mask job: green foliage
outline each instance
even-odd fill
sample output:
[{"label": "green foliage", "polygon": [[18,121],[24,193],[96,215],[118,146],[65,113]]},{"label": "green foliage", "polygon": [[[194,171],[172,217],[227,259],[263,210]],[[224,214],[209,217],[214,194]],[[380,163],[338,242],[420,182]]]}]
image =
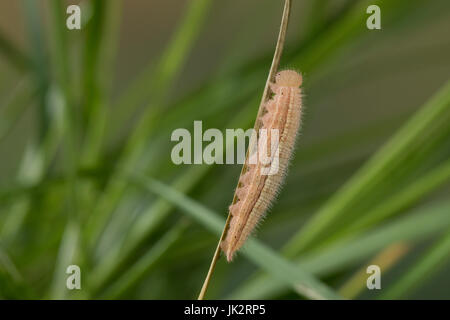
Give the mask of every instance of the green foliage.
[{"label": "green foliage", "polygon": [[[238,175],[239,166],[175,165],[170,160],[172,130],[182,127],[190,129],[194,120],[204,120],[204,128],[249,128],[253,123],[272,55],[271,46],[233,64],[214,60],[220,73],[207,76],[195,87],[176,95],[176,87],[197,78],[183,73],[192,61],[191,51],[210,56],[206,42],[221,36],[210,33],[218,5],[210,0],[189,1],[159,58],[150,60],[128,84],[117,78],[118,55],[123,7],[131,5],[122,1],[85,0],[82,12],[89,12],[80,32],[65,29],[65,9],[62,1],[52,0],[40,7],[32,0],[22,0],[28,50],[23,50],[0,29],[0,57],[17,81],[8,89],[0,88],[0,145],[3,164],[9,157],[5,147],[22,141],[16,130],[32,119],[15,173],[0,179],[0,298],[58,298],[62,299],[107,298],[196,298],[222,229]],[[338,299],[337,288],[381,251],[396,243],[407,243],[418,255],[408,254],[383,275],[383,292],[359,296],[384,299],[414,297],[450,298],[444,290],[419,291],[442,278],[449,259],[450,205],[448,201],[450,174],[450,82],[439,71],[448,67],[448,47],[440,43],[435,51],[418,47],[394,50],[393,43],[418,31],[440,17],[448,21],[449,1],[343,1],[339,7],[325,0],[303,2],[311,18],[298,22],[302,8],[294,0],[292,24],[306,31],[300,34],[291,28],[281,64],[303,71],[306,110],[300,142],[278,202],[261,227],[257,240],[252,238],[231,265],[219,260],[207,297],[248,299],[305,298]],[[383,17],[383,31],[368,31],[365,26],[367,4],[380,4]],[[65,289],[67,265],[78,264],[82,271],[82,291]],[[252,49],[254,39],[261,37],[274,40],[260,20],[261,32],[244,41]],[[422,68],[424,77],[406,83],[408,90],[403,88],[411,71]],[[381,67],[371,62],[371,51],[389,61]],[[393,85],[392,92],[382,91],[376,87],[385,81]],[[339,95],[347,86],[352,89],[352,95]],[[412,99],[399,92],[420,93]],[[155,29],[139,36],[150,39]],[[264,0],[263,6],[282,7]],[[123,90],[116,95],[115,86]],[[236,47],[235,52],[249,49]]]}]

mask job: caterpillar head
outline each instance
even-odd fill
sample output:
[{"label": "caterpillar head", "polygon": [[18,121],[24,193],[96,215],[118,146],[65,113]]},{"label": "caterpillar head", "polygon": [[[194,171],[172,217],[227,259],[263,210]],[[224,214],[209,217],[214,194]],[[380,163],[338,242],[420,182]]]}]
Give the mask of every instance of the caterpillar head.
[{"label": "caterpillar head", "polygon": [[302,75],[297,72],[293,70],[283,70],[285,71],[278,72],[276,75],[275,79],[275,83],[277,86],[284,87],[295,87],[295,88],[299,87],[302,83]]}]

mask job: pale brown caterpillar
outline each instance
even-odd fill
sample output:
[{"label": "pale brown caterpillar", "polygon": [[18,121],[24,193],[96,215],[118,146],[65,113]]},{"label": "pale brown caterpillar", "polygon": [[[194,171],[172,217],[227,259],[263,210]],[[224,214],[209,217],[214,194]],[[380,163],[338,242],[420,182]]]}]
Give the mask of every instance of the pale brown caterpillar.
[{"label": "pale brown caterpillar", "polygon": [[[272,175],[260,174],[267,164],[248,160],[252,157],[247,157],[244,170],[240,177],[236,191],[235,202],[230,206],[229,211],[231,215],[230,223],[224,239],[221,244],[221,248],[225,253],[228,261],[232,260],[234,254],[243,244],[265,213],[276,196],[287,170],[289,160],[295,144],[296,136],[300,126],[302,104],[301,99],[301,90],[302,78],[300,74],[292,70],[286,70],[278,73],[275,78],[275,83],[270,84],[274,97],[264,104],[265,112],[261,118],[260,129],[267,129],[268,137],[265,144],[269,150],[275,147],[279,156],[277,173]],[[279,133],[278,143],[267,146],[271,141],[270,136],[273,129],[277,129]]]}]

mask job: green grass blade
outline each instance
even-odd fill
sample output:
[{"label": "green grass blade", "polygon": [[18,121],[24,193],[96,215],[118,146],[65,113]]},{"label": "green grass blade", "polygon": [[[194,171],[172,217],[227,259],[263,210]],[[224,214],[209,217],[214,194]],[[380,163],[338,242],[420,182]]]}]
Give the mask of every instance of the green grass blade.
[{"label": "green grass blade", "polygon": [[198,37],[201,32],[209,10],[213,3],[211,0],[198,0],[193,1],[189,4],[183,17],[170,41],[162,54],[160,59],[155,65],[151,62],[147,65],[139,76],[126,90],[119,99],[118,103],[113,107],[118,113],[117,119],[121,122],[112,124],[111,129],[118,128],[132,116],[144,99],[150,97],[156,101],[151,104],[158,107],[158,105],[167,93],[172,83],[184,64]]},{"label": "green grass blade", "polygon": [[64,169],[66,178],[65,186],[67,191],[65,204],[67,211],[67,222],[59,246],[58,254],[56,258],[52,282],[49,289],[49,296],[54,299],[64,299],[68,293],[65,283],[66,278],[65,274],[67,266],[75,263],[75,258],[79,251],[79,237],[80,229],[78,213],[78,205],[79,201],[78,192],[78,181],[77,172],[79,161],[77,146],[79,139],[78,134],[77,111],[75,108],[75,103],[73,87],[72,71],[70,67],[68,30],[65,27],[65,7],[61,1],[54,0],[50,3],[51,39],[52,68],[54,75],[54,86],[60,90],[61,94],[61,106],[64,111],[64,127],[62,133],[64,136],[64,149],[65,165]]},{"label": "green grass blade", "polygon": [[368,275],[367,270],[367,266],[372,265],[377,265],[382,271],[384,275],[388,274],[390,270],[396,266],[410,252],[411,247],[408,243],[400,242],[388,246],[382,250],[369,261],[350,276],[341,286],[339,290],[339,294],[349,299],[355,299],[367,289],[367,281]]},{"label": "green grass blade", "polygon": [[28,57],[18,48],[0,31],[0,52],[15,68],[21,72],[28,70],[30,66],[30,62]]},{"label": "green grass blade", "polygon": [[107,96],[110,92],[113,78],[112,73],[114,60],[116,56],[120,22],[123,2],[122,0],[108,1],[94,0],[89,3],[92,7],[92,16],[89,22],[85,28],[86,36],[83,63],[83,94],[85,135],[84,142],[81,154],[82,164],[86,166],[91,166],[96,164],[100,157],[106,132],[106,127],[109,120],[110,111],[108,107]]},{"label": "green grass blade", "polygon": [[[248,243],[243,253],[248,258],[256,264],[271,274],[272,276],[289,285],[297,292],[311,299],[339,299],[339,296],[324,284],[300,268],[292,264],[279,256],[272,250],[260,243],[256,240],[252,239]],[[133,175],[133,180],[145,187],[151,192],[159,195],[172,203],[181,209],[214,233],[220,235],[223,226],[225,222],[219,215],[209,210],[193,200],[160,182],[152,179],[147,179]]]},{"label": "green grass blade", "polygon": [[[99,295],[101,298],[114,299],[119,298],[139,282],[151,269],[166,252],[177,242],[188,225],[185,221],[181,221],[171,229],[164,235],[135,263],[132,266],[128,267],[126,272],[122,274],[117,278],[113,280],[114,282],[103,292]],[[101,278],[99,283],[96,278],[93,278],[93,286],[90,290],[95,297],[96,290],[101,289],[98,285],[102,280]]]},{"label": "green grass blade", "polygon": [[[417,242],[435,235],[447,229],[450,225],[450,215],[448,215],[450,208],[450,202],[446,201],[439,204],[418,209],[412,214],[359,236],[341,240],[329,247],[319,252],[315,252],[299,257],[296,261],[305,271],[310,272],[317,276],[329,274],[343,270],[348,267],[363,263],[367,259],[390,244],[405,241]],[[265,276],[252,277],[253,278],[240,286],[237,290],[233,292],[229,298],[234,299],[266,299],[286,292],[288,287],[276,279]]]},{"label": "green grass blade", "polygon": [[[135,252],[142,244],[160,225],[168,216],[173,208],[173,204],[163,199],[157,199],[151,206],[144,211],[133,225],[129,231],[130,235],[122,248],[122,243],[118,243],[104,255],[99,263],[94,269],[93,273],[95,278],[106,279],[117,273],[120,266],[119,261],[127,261],[133,256]],[[172,184],[172,188],[180,192],[186,193],[194,187],[213,167],[209,165],[202,165],[200,166],[193,166],[189,168],[176,179]],[[244,110],[235,117],[227,127],[238,127],[241,123],[241,117],[246,111]],[[233,141],[227,141],[225,148],[229,148],[233,146]],[[102,251],[101,242],[96,247],[96,251]],[[123,252],[121,255],[121,259],[119,260],[119,253],[123,248]],[[125,180],[119,183],[126,184]]]},{"label": "green grass blade", "polygon": [[32,99],[36,97],[32,90],[30,81],[29,76],[25,76],[18,84],[14,89],[9,98],[1,103],[2,107],[0,114],[0,142],[2,142],[8,135],[20,119],[21,117],[32,104]]},{"label": "green grass blade", "polygon": [[50,299],[64,299],[69,292],[66,286],[66,281],[67,277],[66,272],[66,268],[70,265],[74,264],[80,242],[79,239],[79,224],[69,221],[64,232],[59,249],[57,260],[55,264],[55,268],[53,272],[53,276],[52,283],[50,289]]},{"label": "green grass blade", "polygon": [[[154,88],[146,88],[153,93],[151,106],[147,107],[146,112],[141,118],[125,147],[119,161],[119,166],[125,168],[137,167],[137,162],[143,151],[148,141],[149,133],[155,129],[155,125],[158,118],[159,106],[162,102],[170,88],[171,83],[175,77],[184,60],[184,55],[191,47],[197,33],[200,29],[203,20],[211,3],[211,0],[203,0],[193,2],[179,31],[167,50],[168,50],[159,63],[157,68],[158,72],[151,75],[154,82]],[[96,214],[90,223],[87,232],[92,244],[99,238],[108,221],[109,216],[122,196],[127,184],[119,177],[111,177],[111,183],[100,199],[98,206],[95,210]],[[183,50],[179,52],[176,50]]]},{"label": "green grass blade", "polygon": [[60,108],[64,110],[64,126],[63,133],[65,136],[65,143],[64,145],[67,149],[64,154],[65,156],[67,181],[70,199],[69,211],[72,211],[72,218],[76,210],[77,198],[75,194],[76,190],[76,173],[78,166],[78,152],[77,148],[78,140],[77,119],[73,92],[72,88],[73,84],[70,67],[69,56],[68,30],[63,27],[65,24],[65,10],[62,2],[57,0],[53,0],[50,4],[50,10],[52,38],[51,53],[53,58],[52,63],[52,68],[55,80],[53,85],[61,92],[61,97]]},{"label": "green grass blade", "polygon": [[[55,153],[60,140],[60,131],[63,126],[62,122],[63,118],[56,110],[61,109],[54,104],[61,102],[61,95],[60,91],[56,89],[50,90],[49,68],[45,50],[43,46],[45,42],[42,33],[42,22],[39,15],[39,10],[36,2],[31,0],[23,0],[24,13],[27,19],[27,29],[33,49],[33,54],[30,58],[32,63],[33,79],[35,84],[37,95],[37,103],[39,119],[39,131],[35,138],[27,145],[25,152],[18,169],[17,178],[22,184],[32,184],[38,181],[43,177],[46,170]],[[29,198],[23,198],[15,203],[5,218],[5,222],[2,231],[2,235],[6,238],[14,237],[21,226],[24,220],[30,205]]]},{"label": "green grass blade", "polygon": [[450,111],[450,82],[447,82],[425,105],[375,154],[342,188],[339,192],[335,194],[289,242],[284,251],[288,256],[294,256],[309,246],[321,236],[334,223],[345,214],[351,204],[361,197],[364,192],[368,192],[376,182],[380,181],[390,174],[390,170],[394,165],[399,165],[404,158],[409,154],[409,150],[416,146],[417,140],[424,136],[429,128],[434,128],[436,123]]},{"label": "green grass blade", "polygon": [[419,201],[424,197],[444,184],[450,181],[450,161],[448,161],[432,170],[424,176],[420,178],[406,187],[400,192],[387,200],[367,213],[360,219],[356,220],[355,223],[346,228],[345,232],[350,232],[373,225],[408,207]]},{"label": "green grass blade", "polygon": [[41,122],[40,133],[41,138],[45,133],[48,126],[49,110],[46,109],[46,97],[49,85],[49,76],[48,63],[44,46],[45,42],[44,40],[42,22],[39,15],[39,9],[36,2],[32,0],[22,0],[27,23],[27,30],[33,50],[33,54],[30,58],[32,63],[34,78],[38,92],[38,104],[40,111]]},{"label": "green grass blade", "polygon": [[4,249],[0,246],[0,278],[3,272],[4,273],[8,273],[15,282],[19,283],[24,281],[23,277],[12,260],[11,258]]},{"label": "green grass blade", "polygon": [[23,274],[19,270],[16,265],[12,258],[1,245],[0,248],[0,288],[2,289],[0,293],[0,299],[10,299],[31,298],[33,293],[29,290]]},{"label": "green grass blade", "polygon": [[[120,266],[119,261],[129,261],[136,251],[144,242],[160,225],[167,217],[173,207],[171,203],[163,199],[157,199],[148,209],[144,211],[130,229],[129,236],[126,240],[125,244],[118,243],[104,255],[98,265],[94,268],[93,273],[97,279],[102,279],[107,278],[118,272]],[[189,170],[178,178],[171,186],[179,192],[186,192],[201,179],[210,168],[207,166],[198,166],[193,170]],[[96,250],[101,250],[98,246]]]},{"label": "green grass blade", "polygon": [[440,270],[450,262],[450,229],[447,230],[443,237],[436,242],[425,254],[421,256],[413,266],[397,279],[395,281],[393,286],[389,287],[385,293],[381,295],[381,299],[398,299],[410,296],[414,291],[416,289],[434,274]]}]

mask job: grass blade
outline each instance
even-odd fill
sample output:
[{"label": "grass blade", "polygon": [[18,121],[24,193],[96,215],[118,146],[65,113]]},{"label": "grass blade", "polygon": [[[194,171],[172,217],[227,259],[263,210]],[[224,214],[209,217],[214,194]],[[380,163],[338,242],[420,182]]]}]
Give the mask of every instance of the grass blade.
[{"label": "grass blade", "polygon": [[[138,261],[128,268],[126,272],[120,275],[118,279],[114,282],[104,292],[100,294],[100,297],[104,297],[111,299],[119,298],[128,290],[133,286],[137,284],[139,280],[145,276],[162,256],[174,245],[188,225],[185,221],[181,221],[176,225],[153,245],[144,256],[141,257]],[[91,289],[93,296],[98,288],[94,282],[94,287]]]},{"label": "grass blade", "polygon": [[345,282],[339,290],[340,295],[344,297],[349,299],[353,299],[359,295],[366,288],[367,272],[367,265],[374,265],[379,266],[383,273],[383,274],[387,274],[389,270],[410,251],[410,246],[404,243],[396,243],[389,246],[381,252],[353,275],[352,275],[350,279]]},{"label": "grass blade", "polygon": [[346,229],[345,232],[350,232],[363,229],[384,220],[393,214],[400,211],[417,202],[425,196],[439,188],[442,185],[450,181],[450,161],[448,161],[433,170],[406,187],[399,193],[388,199],[378,206],[366,213],[362,218],[357,220]]},{"label": "grass blade", "polygon": [[[245,256],[271,274],[275,278],[284,283],[291,286],[298,293],[312,299],[339,299],[338,295],[325,285],[305,271],[282,258],[270,249],[253,239],[249,241],[248,245],[243,252]],[[217,234],[221,234],[224,221],[217,214],[209,210],[193,200],[174,190],[158,181],[151,179],[147,179],[134,175],[131,177],[135,182],[144,187],[151,192],[157,194],[178,207],[202,224],[211,231]]]},{"label": "grass blade", "polygon": [[[450,202],[446,201],[438,204],[417,209],[411,214],[359,236],[341,240],[335,243],[331,247],[325,248],[321,251],[303,255],[296,259],[296,263],[307,271],[317,276],[333,273],[362,262],[380,250],[393,243],[402,242],[417,242],[435,235],[447,229],[450,225],[450,215],[448,215],[450,208]],[[228,298],[235,299],[266,299],[286,292],[288,287],[276,279],[265,276],[258,276],[248,281],[239,288]]]},{"label": "grass blade", "polygon": [[31,89],[30,80],[28,76],[25,76],[14,89],[12,93],[8,99],[2,103],[2,108],[0,116],[0,143],[6,138],[13,128],[19,121],[21,117],[32,104],[32,100],[35,95],[29,92]]},{"label": "grass blade", "polygon": [[182,20],[169,43],[162,54],[160,59],[155,66],[150,62],[139,77],[129,86],[119,99],[118,103],[113,107],[119,114],[118,118],[121,123],[113,123],[112,128],[114,129],[119,127],[129,119],[138,108],[141,102],[151,95],[153,100],[155,95],[158,97],[152,105],[158,105],[167,92],[175,78],[184,64],[199,35],[213,1],[209,0],[197,0],[190,3],[187,8]]},{"label": "grass blade", "polygon": [[85,135],[81,156],[81,161],[84,166],[94,166],[99,159],[105,138],[106,127],[109,119],[109,111],[107,107],[107,95],[111,89],[112,79],[111,71],[113,68],[113,62],[116,56],[120,22],[121,16],[122,0],[108,1],[94,0],[89,3],[92,7],[92,16],[85,29],[86,34],[83,64],[83,99]]},{"label": "grass blade", "polygon": [[440,239],[422,256],[417,260],[416,264],[411,267],[408,271],[397,279],[393,286],[388,289],[386,293],[381,296],[384,299],[398,299],[411,295],[417,287],[448,263],[450,260],[450,229],[448,229],[444,236]]},{"label": "grass blade", "polygon": [[286,246],[284,252],[289,256],[294,256],[309,246],[321,236],[338,219],[345,215],[350,205],[360,198],[362,194],[369,191],[374,184],[389,175],[393,166],[397,165],[409,154],[410,150],[417,146],[417,140],[424,136],[426,131],[430,128],[436,129],[434,123],[438,123],[450,110],[450,82],[447,82],[408,122],[398,131],[396,135],[392,138],[343,186],[341,190],[332,197],[296,235],[292,238]]},{"label": "grass blade", "polygon": [[28,57],[22,52],[0,31],[0,53],[2,53],[6,59],[10,61],[13,66],[18,70],[22,72],[26,71],[30,66],[30,62]]},{"label": "grass blade", "polygon": [[[146,112],[141,118],[125,147],[123,153],[120,157],[118,166],[124,168],[136,168],[138,160],[142,153],[148,140],[148,135],[154,130],[159,111],[156,111],[164,99],[179,69],[184,61],[184,56],[191,46],[206,14],[212,2],[211,0],[192,1],[185,19],[173,41],[169,46],[166,53],[160,61],[157,68],[158,72],[151,75],[155,88],[146,87],[147,92],[150,91],[153,93],[151,105],[147,107]],[[95,210],[96,214],[90,223],[87,232],[92,244],[99,238],[108,221],[109,216],[121,198],[126,187],[126,185],[121,177],[112,177]],[[125,119],[122,115],[119,119]]]}]

